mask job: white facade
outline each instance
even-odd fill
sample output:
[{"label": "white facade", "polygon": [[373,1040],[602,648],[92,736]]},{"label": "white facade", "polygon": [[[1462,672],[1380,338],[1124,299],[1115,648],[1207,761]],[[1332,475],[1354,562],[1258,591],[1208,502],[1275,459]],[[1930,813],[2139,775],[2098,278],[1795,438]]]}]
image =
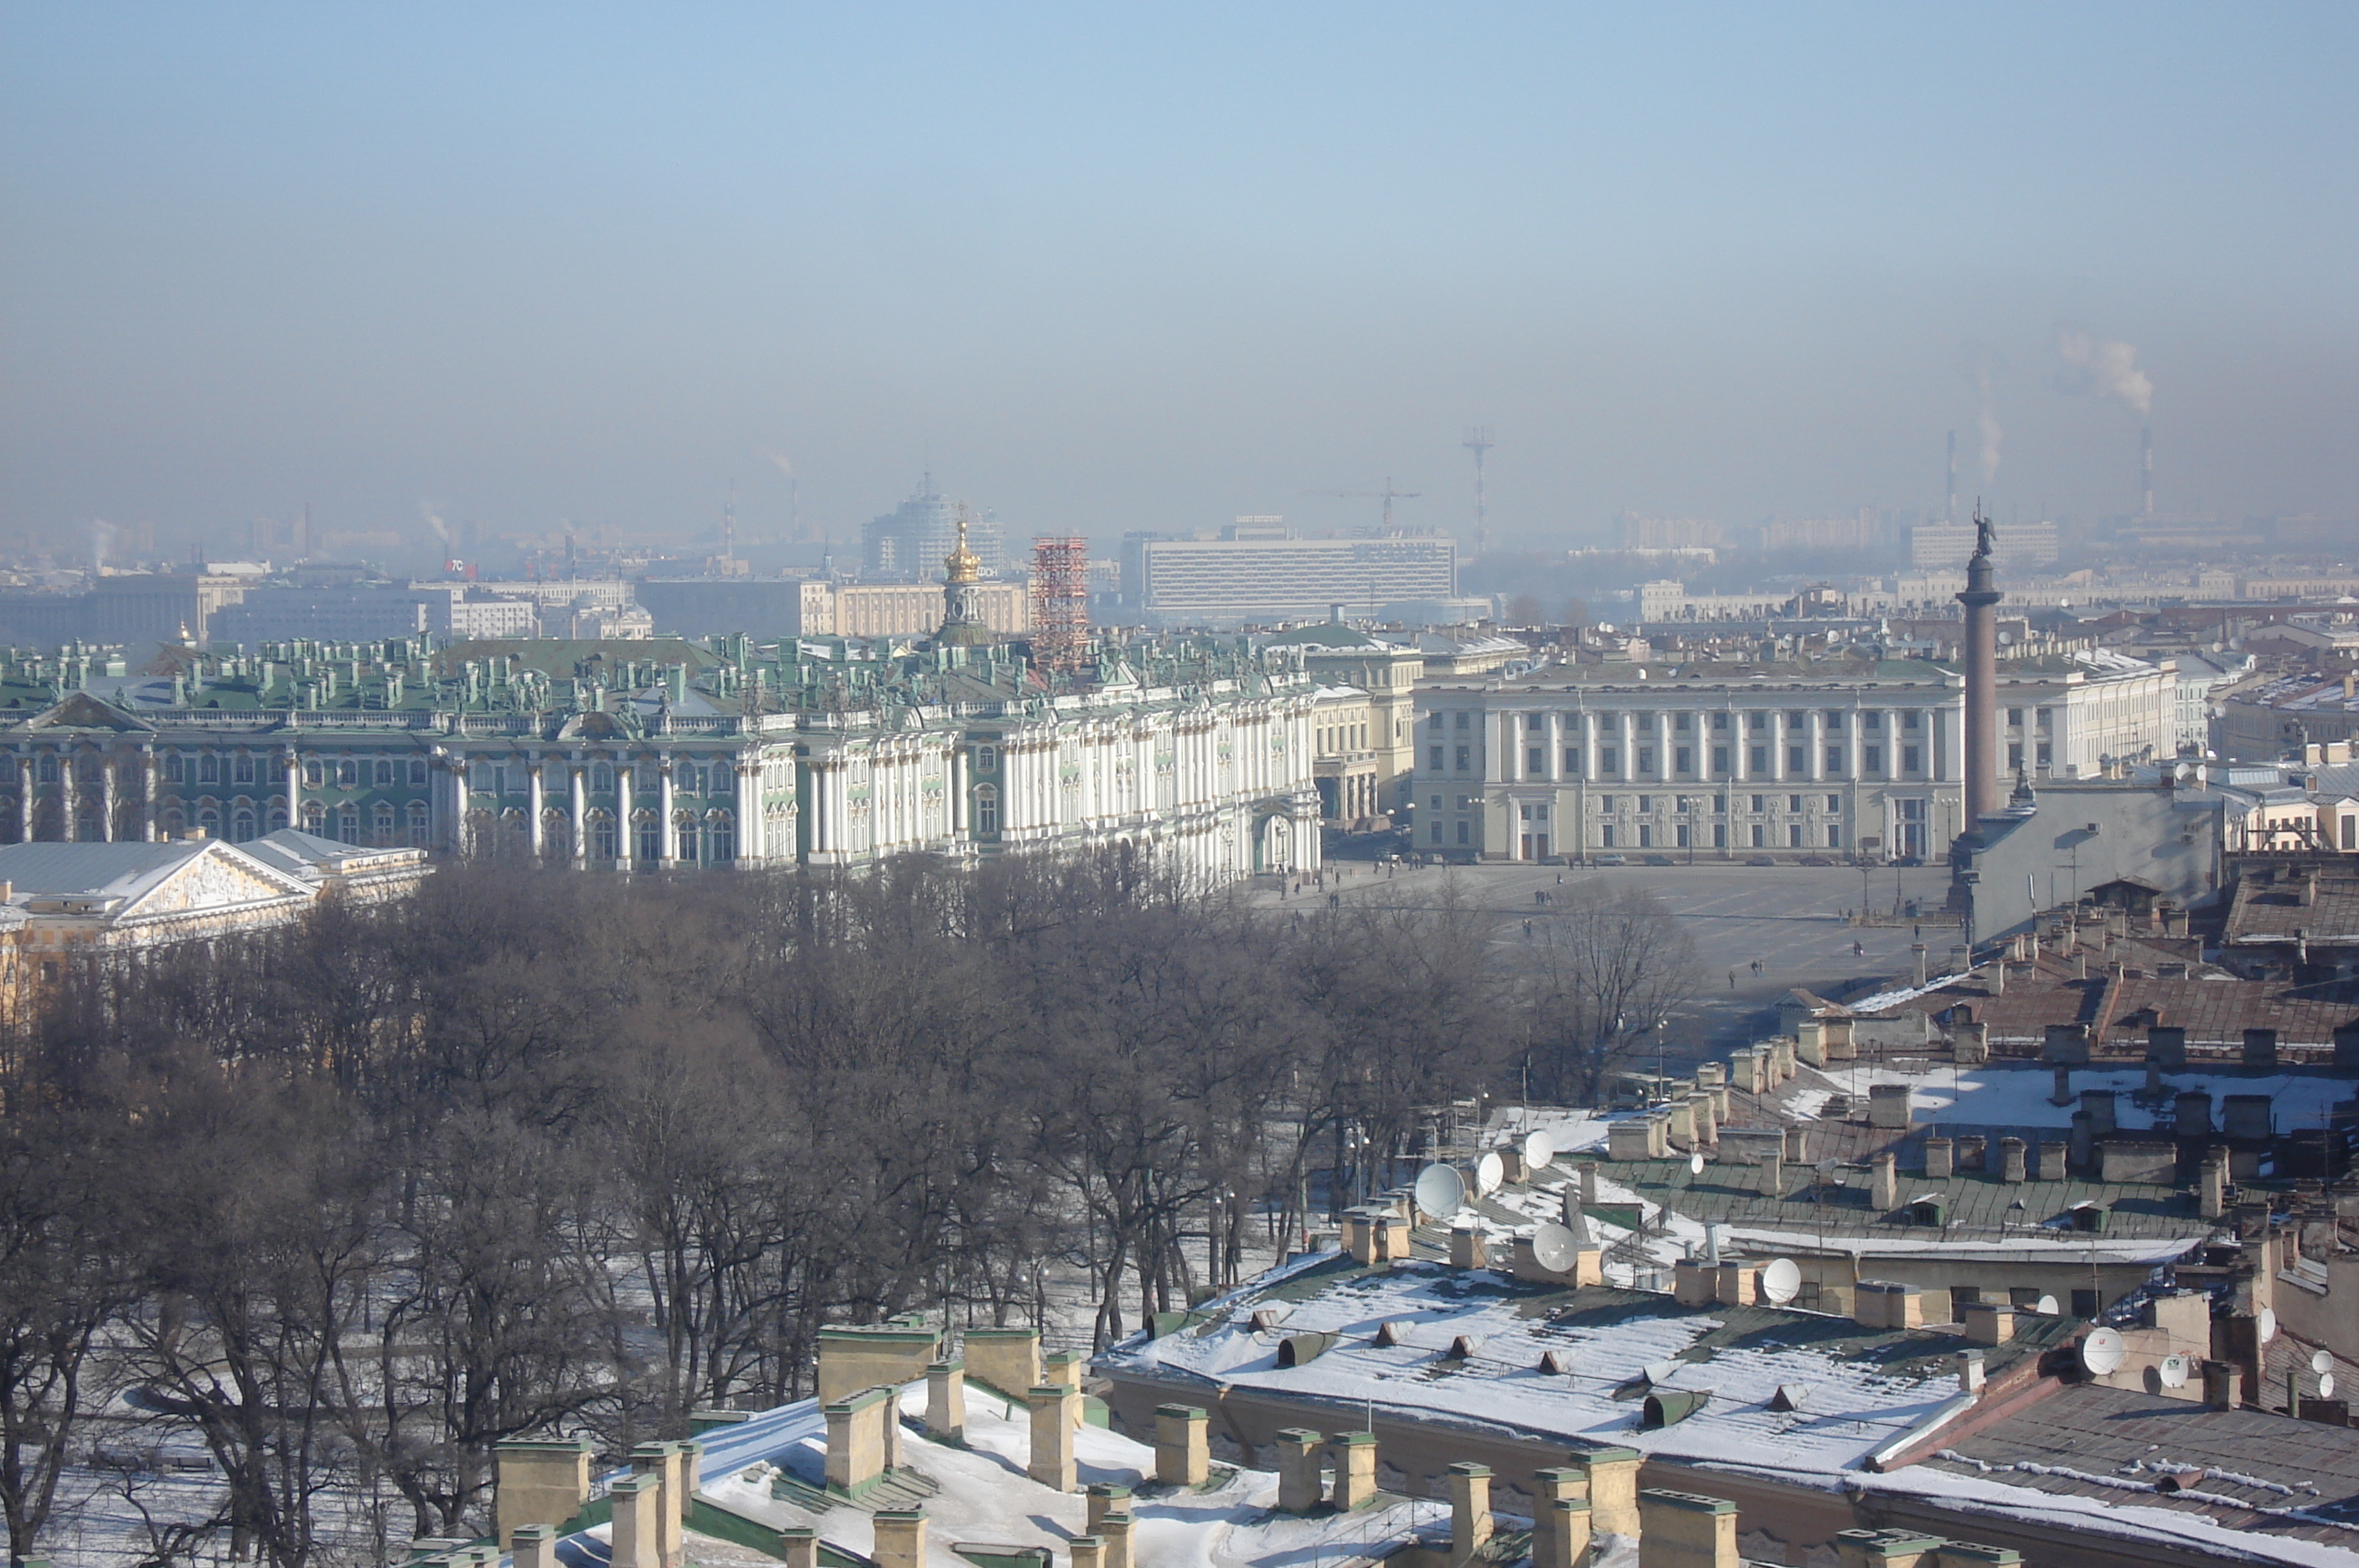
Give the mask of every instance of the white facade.
[{"label": "white facade", "polygon": [[[1430,683],[1418,691],[1415,847],[1425,854],[1516,860],[1624,852],[1875,859],[1940,855],[1962,828],[1962,677],[1934,664],[1889,664],[1844,671],[1795,666],[1742,681],[1682,679],[1675,667],[1642,668],[1595,680],[1558,670],[1477,683]],[[2055,670],[2002,670],[1999,698],[2007,777],[2020,761],[2033,778],[2099,778],[2104,762],[2173,754],[2175,674],[2110,655],[2100,665]]]},{"label": "white facade", "polygon": [[1962,678],[1929,664],[1912,677],[1692,681],[1669,679],[1670,670],[1617,672],[1614,679],[1426,686],[1419,691],[1415,845],[1422,853],[1514,860],[1636,851],[1723,855],[1926,856],[1940,853],[1960,829]]}]

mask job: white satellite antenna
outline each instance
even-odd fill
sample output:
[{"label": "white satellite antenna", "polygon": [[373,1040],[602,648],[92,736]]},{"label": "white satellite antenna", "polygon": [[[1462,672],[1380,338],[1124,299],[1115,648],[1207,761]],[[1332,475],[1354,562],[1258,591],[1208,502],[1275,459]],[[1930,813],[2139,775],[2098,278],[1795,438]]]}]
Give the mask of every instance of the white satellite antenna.
[{"label": "white satellite antenna", "polygon": [[2256,1318],[2258,1342],[2265,1345],[2274,1340],[2278,1331],[2278,1321],[2273,1308],[2263,1308]]},{"label": "white satellite antenna", "polygon": [[1505,1163],[1495,1150],[1484,1153],[1474,1169],[1476,1192],[1481,1195],[1487,1195],[1495,1191],[1502,1185],[1505,1176]]},{"label": "white satellite antenna", "polygon": [[2322,1375],[2331,1373],[2333,1364],[2333,1359],[2331,1353],[2323,1348],[2313,1351],[2309,1363],[2311,1372]]},{"label": "white satellite antenna", "polygon": [[1555,1158],[1556,1149],[1552,1136],[1545,1129],[1535,1129],[1525,1136],[1521,1147],[1521,1154],[1527,1173],[1547,1168]]},{"label": "white satellite antenna", "polygon": [[2176,1388],[2185,1387],[2190,1377],[2190,1361],[2186,1356],[2172,1353],[2162,1359],[2158,1367],[2159,1380],[2165,1388]]},{"label": "white satellite antenna", "polygon": [[1773,1260],[1763,1269],[1759,1280],[1759,1290],[1761,1296],[1773,1305],[1782,1306],[1794,1300],[1799,1293],[1801,1282],[1799,1269],[1791,1258],[1780,1258]]},{"label": "white satellite antenna", "polygon": [[2080,1359],[2084,1369],[2095,1376],[2106,1376],[2119,1369],[2125,1357],[2125,1346],[2118,1332],[2111,1328],[2098,1327],[2091,1331],[2082,1340],[2080,1350]]},{"label": "white satellite antenna", "polygon": [[1691,1175],[1701,1175],[1704,1166],[1704,1159],[1701,1151],[1698,1149],[1691,1152],[1688,1163]]},{"label": "white satellite antenna", "polygon": [[2060,1310],[2055,1297],[2051,1295],[2041,1295],[2032,1309],[2037,1314],[2052,1317],[2059,1315]]},{"label": "white satellite antenna", "polygon": [[1577,1238],[1568,1227],[1552,1222],[1543,1222],[1535,1229],[1531,1240],[1534,1259],[1540,1268],[1552,1273],[1571,1273],[1577,1266],[1579,1247]]},{"label": "white satellite antenna", "polygon": [[2318,1398],[2327,1399],[2332,1396],[2336,1381],[2332,1372],[2320,1375],[2318,1381]]},{"label": "white satellite antenna", "polygon": [[1448,1165],[1433,1164],[1426,1167],[1417,1177],[1413,1188],[1414,1202],[1419,1210],[1430,1216],[1440,1218],[1454,1215],[1463,1206],[1466,1192],[1464,1180],[1459,1171]]}]

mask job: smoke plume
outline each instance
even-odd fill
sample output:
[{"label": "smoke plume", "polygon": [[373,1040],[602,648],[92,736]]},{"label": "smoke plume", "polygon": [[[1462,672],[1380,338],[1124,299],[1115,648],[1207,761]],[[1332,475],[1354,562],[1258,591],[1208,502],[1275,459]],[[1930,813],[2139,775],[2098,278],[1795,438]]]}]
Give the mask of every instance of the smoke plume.
[{"label": "smoke plume", "polygon": [[2142,417],[2149,412],[2154,386],[2149,376],[2136,366],[2136,349],[2128,343],[2101,340],[2082,329],[2066,328],[2059,333],[2058,351],[2064,365],[2056,381],[2059,390],[2073,395],[2116,398]]},{"label": "smoke plume", "polygon": [[2000,462],[2000,450],[2004,433],[1995,414],[1991,375],[1986,365],[1977,369],[1976,377],[1980,403],[1977,422],[1980,442],[1980,465],[1982,480],[1985,487],[1992,483]]},{"label": "smoke plume", "polygon": [[451,534],[435,504],[429,502],[420,502],[419,508],[422,518],[428,528],[447,546],[451,541]]}]

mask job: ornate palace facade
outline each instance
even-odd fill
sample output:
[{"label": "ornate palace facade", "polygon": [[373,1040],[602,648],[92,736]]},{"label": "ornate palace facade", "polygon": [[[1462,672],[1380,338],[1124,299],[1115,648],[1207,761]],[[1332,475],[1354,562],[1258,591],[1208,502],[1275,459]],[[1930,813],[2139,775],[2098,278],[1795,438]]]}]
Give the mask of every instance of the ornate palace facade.
[{"label": "ornate palace facade", "polygon": [[354,844],[541,859],[596,870],[864,864],[900,852],[982,856],[1014,850],[1136,843],[1207,881],[1318,864],[1311,681],[1297,652],[1202,638],[1107,649],[1087,680],[1047,680],[1002,646],[866,647],[839,640],[756,648],[742,637],[718,643],[516,641],[437,646],[422,637],[359,644],[267,643],[255,655],[180,654],[164,673],[130,674],[103,649],[0,657],[0,837],[8,841],[160,841],[192,831],[242,843],[287,826]]}]

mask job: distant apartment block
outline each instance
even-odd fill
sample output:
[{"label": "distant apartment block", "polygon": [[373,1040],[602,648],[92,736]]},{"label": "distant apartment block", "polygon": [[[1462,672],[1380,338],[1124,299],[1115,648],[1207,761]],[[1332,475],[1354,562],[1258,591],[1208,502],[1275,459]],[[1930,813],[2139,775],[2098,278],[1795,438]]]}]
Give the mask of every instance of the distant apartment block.
[{"label": "distant apartment block", "polygon": [[[941,495],[928,473],[916,493],[890,513],[874,518],[862,528],[864,576],[938,582],[944,559],[957,542],[957,505]],[[987,511],[970,510],[967,540],[986,577],[997,574],[1006,565],[1003,535],[995,515]]]},{"label": "distant apartment block", "polygon": [[333,641],[374,640],[430,632],[451,640],[527,637],[538,635],[538,606],[527,599],[497,596],[462,583],[437,583],[403,587],[388,585],[336,589],[266,586],[249,589],[241,602],[216,611],[209,620],[207,642],[257,646],[266,642],[296,640]]},{"label": "distant apartment block", "polygon": [[[835,583],[823,580],[692,579],[645,579],[636,584],[639,602],[652,616],[657,634],[702,639],[745,632],[758,640],[800,637],[926,637],[939,629],[944,614],[943,588],[939,582]],[[1027,595],[1021,583],[987,582],[975,585],[977,603],[991,631],[1018,637],[1028,629]]]},{"label": "distant apartment block", "polygon": [[1779,519],[1759,526],[1760,545],[1763,550],[1872,550],[1881,548],[1883,535],[1881,526],[1872,510],[1864,510],[1856,517],[1807,519]]},{"label": "distant apartment block", "polygon": [[1622,547],[1629,550],[1653,550],[1722,548],[1725,542],[1723,531],[1718,523],[1701,519],[1672,518],[1647,518],[1625,517],[1621,521]]},{"label": "distant apartment block", "polygon": [[1133,533],[1123,539],[1121,578],[1127,602],[1152,622],[1164,625],[1236,623],[1323,615],[1339,604],[1350,615],[1374,615],[1386,606],[1410,601],[1445,601],[1457,597],[1456,541],[1440,534],[1329,539],[1295,539],[1277,518],[1244,518],[1212,537]]},{"label": "distant apartment block", "polygon": [[[2053,521],[2009,524],[1997,529],[1993,558],[2001,570],[2052,566],[2060,555],[2059,529]],[[1909,529],[1911,566],[1922,569],[1962,569],[1975,549],[1976,530],[1972,523],[1917,524]]]}]

